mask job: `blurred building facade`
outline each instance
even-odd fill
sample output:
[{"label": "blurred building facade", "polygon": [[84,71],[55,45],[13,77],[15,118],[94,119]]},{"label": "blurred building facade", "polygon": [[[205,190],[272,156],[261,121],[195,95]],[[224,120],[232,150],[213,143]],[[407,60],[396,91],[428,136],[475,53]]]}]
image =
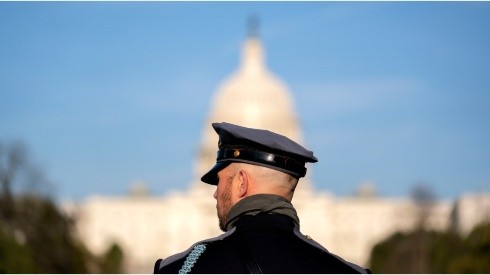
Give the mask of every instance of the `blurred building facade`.
[{"label": "blurred building facade", "polygon": [[[76,219],[78,234],[92,252],[101,255],[114,241],[124,250],[128,272],[151,273],[155,260],[186,250],[197,241],[221,234],[218,225],[215,202],[212,196],[215,187],[200,182],[200,178],[215,162],[218,138],[211,126],[212,122],[224,121],[255,128],[265,128],[285,135],[301,144],[305,144],[290,92],[285,84],[266,67],[264,50],[258,37],[253,35],[248,37],[243,45],[241,63],[238,69],[219,86],[212,100],[211,108],[202,131],[202,138],[195,164],[195,179],[187,191],[172,191],[161,197],[151,197],[142,185],[138,186],[126,197],[92,197],[76,205],[65,205],[65,209]],[[375,244],[397,231],[407,231],[416,227],[420,212],[419,205],[407,198],[394,199],[378,197],[372,186],[362,186],[357,194],[351,197],[336,197],[327,192],[315,190],[308,176],[300,180],[293,202],[300,216],[302,232],[310,236],[332,252],[348,260],[361,265],[367,265],[371,249]],[[426,218],[426,226],[431,229],[442,230],[452,227],[466,235],[476,225],[490,216],[490,194],[472,195],[468,194],[455,201],[439,201],[432,206]]]}]

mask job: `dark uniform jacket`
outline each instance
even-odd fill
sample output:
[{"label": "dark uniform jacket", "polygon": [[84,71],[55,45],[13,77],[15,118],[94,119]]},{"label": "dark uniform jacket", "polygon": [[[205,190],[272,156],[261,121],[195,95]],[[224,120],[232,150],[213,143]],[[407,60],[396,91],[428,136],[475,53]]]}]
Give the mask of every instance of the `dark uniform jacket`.
[{"label": "dark uniform jacket", "polygon": [[189,250],[162,260],[155,262],[154,273],[284,273],[369,273],[369,271],[346,261],[328,251],[318,243],[301,234],[290,217],[278,214],[263,213],[255,216],[246,215],[239,218],[235,227],[219,237],[200,242],[193,246]]}]

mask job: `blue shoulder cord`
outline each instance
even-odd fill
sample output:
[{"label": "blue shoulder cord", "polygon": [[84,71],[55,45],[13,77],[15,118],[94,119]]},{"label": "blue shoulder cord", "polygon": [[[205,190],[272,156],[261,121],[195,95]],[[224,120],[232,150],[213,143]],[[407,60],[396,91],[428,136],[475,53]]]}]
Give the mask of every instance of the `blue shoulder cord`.
[{"label": "blue shoulder cord", "polygon": [[196,245],[188,255],[183,265],[179,271],[179,274],[188,274],[191,270],[194,265],[197,261],[198,259],[205,250],[207,245],[203,244],[198,244],[200,245]]}]

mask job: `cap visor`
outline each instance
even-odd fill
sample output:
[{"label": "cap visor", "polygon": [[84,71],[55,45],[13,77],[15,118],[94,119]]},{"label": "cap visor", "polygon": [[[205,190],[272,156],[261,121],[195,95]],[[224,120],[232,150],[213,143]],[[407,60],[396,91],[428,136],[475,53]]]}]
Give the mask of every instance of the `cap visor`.
[{"label": "cap visor", "polygon": [[213,168],[204,175],[202,176],[201,181],[203,181],[205,183],[212,185],[217,185],[219,181],[217,173],[220,171],[230,164],[230,162],[223,161],[225,162],[217,162]]}]

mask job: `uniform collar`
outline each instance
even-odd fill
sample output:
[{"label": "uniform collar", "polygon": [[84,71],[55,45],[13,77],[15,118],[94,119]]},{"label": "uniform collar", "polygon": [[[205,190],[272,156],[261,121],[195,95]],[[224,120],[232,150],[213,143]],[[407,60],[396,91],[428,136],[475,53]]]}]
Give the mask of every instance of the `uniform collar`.
[{"label": "uniform collar", "polygon": [[244,216],[255,216],[259,214],[280,214],[289,217],[298,228],[299,226],[299,219],[296,211],[292,204],[284,197],[272,194],[257,194],[245,198],[236,203],[229,211],[228,216],[228,220],[226,226],[227,231],[234,227],[236,222]]},{"label": "uniform collar", "polygon": [[250,228],[263,227],[273,227],[284,230],[288,231],[292,231],[296,227],[294,222],[292,218],[288,216],[279,214],[267,213],[263,213],[253,216],[247,215],[240,217],[235,224],[236,229],[237,231],[246,230]]}]

